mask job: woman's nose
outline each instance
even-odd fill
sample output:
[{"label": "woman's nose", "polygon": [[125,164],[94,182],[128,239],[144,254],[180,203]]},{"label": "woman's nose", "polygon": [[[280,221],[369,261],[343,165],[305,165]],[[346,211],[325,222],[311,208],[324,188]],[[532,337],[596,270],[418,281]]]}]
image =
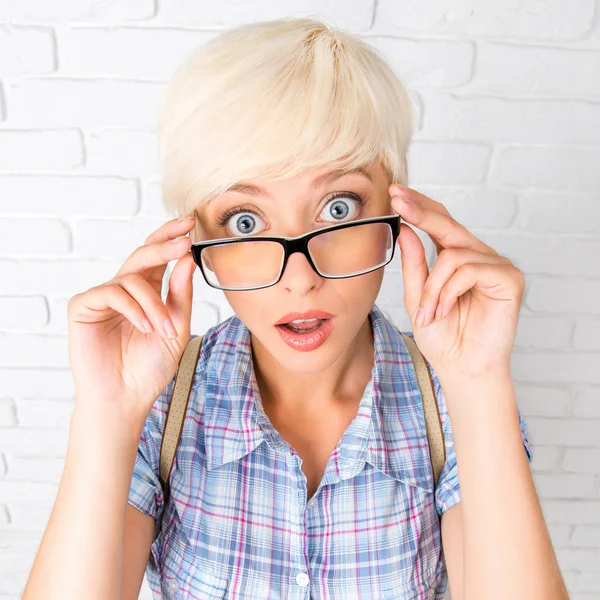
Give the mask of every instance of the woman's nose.
[{"label": "woman's nose", "polygon": [[324,279],[314,270],[307,258],[300,252],[295,252],[289,258],[286,265],[279,284],[292,291],[301,294],[305,294],[312,289],[321,285]]}]

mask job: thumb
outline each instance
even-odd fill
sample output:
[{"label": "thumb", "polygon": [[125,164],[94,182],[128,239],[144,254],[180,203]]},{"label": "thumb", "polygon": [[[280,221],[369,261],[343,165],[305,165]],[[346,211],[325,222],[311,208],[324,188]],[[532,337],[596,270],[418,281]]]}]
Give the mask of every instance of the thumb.
[{"label": "thumb", "polygon": [[402,222],[398,239],[398,244],[400,249],[404,287],[404,301],[414,329],[416,317],[416,313],[426,281],[429,275],[429,271],[426,259],[425,249],[418,235],[406,222]]},{"label": "thumb", "polygon": [[166,301],[166,305],[174,325],[179,336],[185,337],[185,343],[187,343],[190,331],[190,327],[193,289],[192,284],[192,277],[196,266],[190,251],[177,261],[169,278],[169,289]]}]

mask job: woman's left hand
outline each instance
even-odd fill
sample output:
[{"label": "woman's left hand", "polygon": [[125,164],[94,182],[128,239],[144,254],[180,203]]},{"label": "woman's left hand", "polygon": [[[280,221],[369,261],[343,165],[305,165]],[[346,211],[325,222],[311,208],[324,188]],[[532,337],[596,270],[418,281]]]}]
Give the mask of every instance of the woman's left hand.
[{"label": "woman's left hand", "polygon": [[[405,295],[404,300],[412,323],[415,342],[436,373],[472,376],[485,375],[495,371],[509,372],[511,351],[515,340],[520,306],[525,284],[523,273],[509,260],[481,241],[453,218],[442,204],[412,189],[393,184],[389,187],[393,209],[408,223],[426,232],[435,244],[438,257],[429,273],[423,244],[413,229],[403,222],[398,240],[400,246]],[[424,321],[420,323],[416,313],[420,305],[424,311]],[[436,319],[436,310],[441,312],[440,318]]]}]

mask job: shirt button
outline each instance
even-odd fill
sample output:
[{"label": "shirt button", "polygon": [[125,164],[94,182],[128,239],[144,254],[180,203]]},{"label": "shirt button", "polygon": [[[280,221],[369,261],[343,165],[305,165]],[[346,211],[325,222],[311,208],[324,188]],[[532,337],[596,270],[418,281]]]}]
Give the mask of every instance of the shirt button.
[{"label": "shirt button", "polygon": [[308,574],[302,572],[297,574],[296,579],[296,583],[300,586],[304,587],[308,585],[309,581],[309,578]]},{"label": "shirt button", "polygon": [[177,591],[179,589],[179,585],[177,580],[175,579],[170,579],[168,583],[169,590],[174,592]]}]

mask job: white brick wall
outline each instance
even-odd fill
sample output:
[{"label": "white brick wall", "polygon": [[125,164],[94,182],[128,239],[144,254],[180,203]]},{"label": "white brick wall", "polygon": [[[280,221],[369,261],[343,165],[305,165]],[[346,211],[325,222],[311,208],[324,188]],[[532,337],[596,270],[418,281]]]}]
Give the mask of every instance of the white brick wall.
[{"label": "white brick wall", "polygon": [[[534,453],[533,473],[557,554],[573,600],[600,598],[600,130],[600,0],[507,0],[503,2],[361,0],[285,0],[198,2],[194,0],[0,0],[0,600],[19,599],[53,502],[63,466],[74,391],[67,361],[66,303],[69,296],[110,278],[133,248],[166,217],[161,206],[155,132],[158,102],[172,71],[195,48],[231,24],[288,15],[323,15],[367,40],[387,57],[409,87],[420,122],[409,156],[410,185],[444,203],[453,215],[526,272],[526,289],[512,363],[520,409],[528,421]],[[197,279],[192,331],[200,332],[233,314],[222,295]],[[404,308],[399,256],[386,273],[378,303],[401,328],[411,328]],[[151,598],[145,583],[140,598]],[[434,250],[424,235],[430,259]]]}]

